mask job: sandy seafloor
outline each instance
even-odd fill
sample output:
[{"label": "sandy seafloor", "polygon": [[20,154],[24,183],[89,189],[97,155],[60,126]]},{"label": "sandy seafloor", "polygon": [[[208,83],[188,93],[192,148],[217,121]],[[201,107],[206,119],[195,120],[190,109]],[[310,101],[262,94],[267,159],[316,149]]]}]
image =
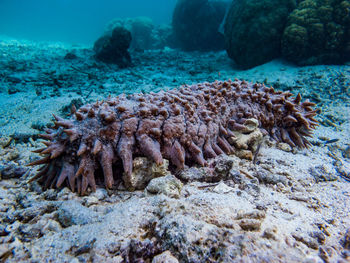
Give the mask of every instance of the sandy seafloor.
[{"label": "sandy seafloor", "polygon": [[[338,66],[325,65],[297,67],[279,60],[245,71],[237,70],[224,52],[186,53],[168,48],[154,51],[132,52],[133,66],[125,69],[95,61],[89,47],[56,43],[39,43],[2,37],[0,41],[0,207],[0,262],[178,262],[258,262],[350,262],[350,89],[350,64]],[[196,181],[185,183],[174,196],[164,189],[153,195],[148,190],[131,192],[121,189],[109,191],[99,188],[96,193],[81,197],[65,188],[57,190],[51,189],[43,191],[37,183],[28,184],[28,180],[35,172],[24,165],[37,157],[30,151],[42,145],[37,138],[38,131],[52,121],[52,113],[65,117],[72,102],[77,106],[113,95],[155,91],[193,83],[236,78],[267,83],[277,89],[288,90],[316,102],[321,111],[317,118],[320,124],[313,134],[311,149],[291,150],[271,141],[263,145],[258,155],[258,164],[234,156],[224,157],[224,161],[232,163],[231,178],[225,178],[220,183],[210,184]],[[66,58],[67,53],[74,54],[75,58]]]}]

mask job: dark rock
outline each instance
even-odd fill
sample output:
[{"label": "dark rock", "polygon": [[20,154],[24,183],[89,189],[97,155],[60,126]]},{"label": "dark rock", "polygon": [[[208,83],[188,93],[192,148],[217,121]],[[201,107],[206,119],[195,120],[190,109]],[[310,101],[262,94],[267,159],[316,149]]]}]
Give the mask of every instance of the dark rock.
[{"label": "dark rock", "polygon": [[2,224],[0,224],[0,236],[6,236],[10,233],[6,230],[6,226]]},{"label": "dark rock", "polygon": [[10,82],[17,84],[17,83],[21,83],[22,81],[23,80],[19,77],[15,76],[7,76],[7,81]]},{"label": "dark rock", "polygon": [[229,178],[230,179],[232,180],[234,184],[242,184],[244,180],[243,176],[242,175],[239,171],[231,169],[233,170],[230,171]]},{"label": "dark rock", "polygon": [[17,88],[13,86],[10,86],[8,89],[8,94],[11,94],[9,95],[14,94],[20,92],[20,89]]},{"label": "dark rock", "polygon": [[284,1],[276,0],[235,0],[232,3],[225,22],[225,47],[230,58],[233,59],[238,66],[244,69],[250,68],[267,62],[279,56],[280,56],[280,45],[283,32],[289,14],[296,6],[295,0],[288,0]]},{"label": "dark rock", "polygon": [[131,65],[131,58],[128,49],[130,45],[132,39],[130,31],[122,27],[115,27],[112,32],[101,37],[95,42],[94,46],[94,50],[96,54],[97,59],[107,63],[117,64],[119,67],[124,68]]},{"label": "dark rock", "polygon": [[278,183],[282,183],[283,185],[287,185],[287,178],[280,175],[271,173],[266,170],[260,169],[258,169],[254,175],[259,181],[261,183],[266,184],[270,184],[277,185]]},{"label": "dark rock", "polygon": [[26,223],[30,221],[35,218],[37,218],[41,215],[46,214],[53,212],[56,208],[56,204],[52,202],[48,201],[45,201],[41,202],[35,202],[31,204],[30,205],[30,206],[24,209],[20,209],[16,210],[16,219],[21,221],[22,222]]},{"label": "dark rock", "polygon": [[70,100],[72,101],[67,105],[63,106],[60,110],[61,114],[64,115],[69,115],[71,112],[71,110],[73,106],[77,109],[78,109],[82,106],[83,106],[84,103],[81,98],[77,98],[77,99]]},{"label": "dark rock", "polygon": [[24,241],[29,241],[32,239],[40,238],[42,236],[41,227],[41,226],[37,224],[31,225],[33,224],[24,224],[19,226],[18,230],[22,237],[21,239]]},{"label": "dark rock", "polygon": [[17,143],[25,143],[29,142],[29,140],[31,137],[34,141],[35,140],[39,137],[38,136],[37,134],[27,133],[16,132],[11,136],[16,142]]},{"label": "dark rock", "polygon": [[34,181],[31,183],[30,184],[29,189],[31,190],[29,191],[35,192],[39,194],[41,194],[43,191],[42,186],[38,183],[40,182]]},{"label": "dark rock", "polygon": [[65,55],[64,59],[67,60],[71,60],[76,59],[79,57],[77,55],[71,52],[69,52]]},{"label": "dark rock", "polygon": [[95,242],[96,242],[96,238],[95,238],[91,240],[90,240],[84,244],[83,245],[74,247],[71,249],[74,255],[77,256],[78,256],[85,253],[89,253],[91,249],[92,249]]},{"label": "dark rock", "polygon": [[239,184],[239,189],[244,191],[248,193],[250,195],[254,197],[258,197],[259,196],[261,191],[259,186],[257,184],[251,183],[244,183],[240,185]]},{"label": "dark rock", "polygon": [[181,170],[177,175],[180,179],[186,181],[186,182],[201,181],[206,181],[206,178],[208,178],[209,173],[206,172],[205,169],[201,168],[191,167],[190,168],[186,168]]},{"label": "dark rock", "polygon": [[126,246],[122,246],[120,250],[122,256],[124,260],[123,262],[151,262],[150,260],[155,256],[161,252],[161,248],[159,243],[157,239],[153,238],[149,239],[148,238],[142,241],[141,241],[137,239],[131,239],[128,245]]},{"label": "dark rock", "polygon": [[244,220],[240,220],[239,225],[243,230],[248,231],[256,231],[260,230],[261,225],[261,221],[260,220],[252,219],[242,219]]},{"label": "dark rock", "polygon": [[181,48],[188,51],[195,50],[219,50],[224,48],[224,36],[219,32],[219,28],[228,7],[227,1],[217,0],[218,1],[198,0],[179,0],[174,10],[172,24],[175,36],[179,43]]},{"label": "dark rock", "polygon": [[42,197],[46,200],[48,200],[53,201],[57,199],[57,191],[54,189],[50,189],[46,190],[46,191],[42,193]]},{"label": "dark rock", "polygon": [[282,53],[285,58],[300,65],[304,65],[342,63],[350,59],[350,1],[338,0],[306,0],[300,2],[297,8],[289,15],[287,24],[284,30],[282,41]]},{"label": "dark rock", "polygon": [[215,163],[214,174],[222,180],[228,179],[227,178],[228,176],[233,164],[233,160],[228,156],[224,154],[222,154],[217,158],[215,159]]},{"label": "dark rock", "polygon": [[4,179],[18,178],[20,177],[28,171],[28,168],[20,166],[18,166],[14,164],[8,164],[10,165],[5,165],[7,166],[0,165],[0,170],[1,178]]},{"label": "dark rock", "polygon": [[212,160],[212,163],[210,163],[209,167],[200,167],[198,168],[194,167],[186,168],[180,171],[177,175],[179,178],[187,182],[197,181],[206,182],[218,182],[221,180],[225,180],[231,177],[230,172],[230,168],[231,170],[233,164],[233,160],[229,157],[227,155],[223,154]]}]

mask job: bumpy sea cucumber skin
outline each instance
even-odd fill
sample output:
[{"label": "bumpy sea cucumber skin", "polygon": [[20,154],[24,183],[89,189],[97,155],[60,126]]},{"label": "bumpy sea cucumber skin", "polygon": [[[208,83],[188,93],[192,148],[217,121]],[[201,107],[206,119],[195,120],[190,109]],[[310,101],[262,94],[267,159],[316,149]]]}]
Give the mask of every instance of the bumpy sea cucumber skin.
[{"label": "bumpy sea cucumber skin", "polygon": [[313,118],[317,112],[311,108],[316,105],[308,100],[301,103],[301,94],[292,99],[292,93],[277,91],[262,84],[236,80],[223,82],[203,83],[189,86],[185,85],[178,89],[147,94],[122,95],[84,106],[74,111],[69,121],[56,116],[55,129],[47,130],[43,137],[47,148],[35,151],[46,156],[30,165],[44,164],[35,178],[40,178],[45,187],[60,187],[65,181],[72,190],[84,194],[89,186],[96,191],[96,176],[103,173],[105,188],[111,188],[117,175],[116,165],[121,162],[125,176],[130,176],[132,171],[132,161],[135,156],[143,156],[153,159],[157,164],[161,164],[164,158],[169,159],[171,164],[179,169],[183,168],[185,163],[192,164],[206,165],[206,159],[211,158],[223,153],[230,154],[235,151],[234,146],[230,144],[228,138],[234,136],[232,131],[243,129],[245,120],[249,118],[258,119],[261,129],[278,141],[283,141],[294,147],[306,147],[310,144],[306,138],[311,136],[311,132],[318,122]]}]

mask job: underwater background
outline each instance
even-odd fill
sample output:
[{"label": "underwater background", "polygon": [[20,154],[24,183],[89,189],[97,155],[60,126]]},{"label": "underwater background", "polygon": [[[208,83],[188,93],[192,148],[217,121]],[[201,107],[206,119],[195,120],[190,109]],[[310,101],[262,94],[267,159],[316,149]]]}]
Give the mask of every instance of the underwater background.
[{"label": "underwater background", "polygon": [[142,16],[146,16],[150,18],[157,24],[170,22],[173,8],[175,7],[176,0],[162,1],[151,1],[153,2],[134,0],[130,1],[114,0],[109,0],[97,1],[89,0],[85,1],[81,0],[54,0],[50,1],[40,0],[27,1],[23,0],[2,0],[0,4],[1,13],[0,24],[1,33],[7,35],[18,38],[24,38],[29,40],[56,41],[71,43],[75,43],[92,44],[103,31],[106,24],[116,17],[123,18]]},{"label": "underwater background", "polygon": [[[0,262],[348,262],[350,258],[350,0],[128,0],[84,0],[0,0]],[[135,115],[143,114],[143,105],[160,91],[175,97],[170,102],[180,105],[185,97],[205,91],[219,106],[216,95],[226,97],[221,88],[229,86],[239,99],[229,105],[235,124],[216,128],[220,134],[212,159],[202,154],[203,145],[194,145],[202,159],[194,158],[189,145],[173,140],[170,155],[163,148],[164,132],[150,137],[155,144],[153,151],[144,153],[136,135],[129,140],[133,172],[127,177],[122,161],[116,157],[121,151],[117,145],[110,155],[107,141],[95,123],[82,124],[77,120],[84,114],[94,119],[102,107],[112,108],[121,101],[138,99]],[[186,124],[187,114],[195,103],[191,100],[177,112]],[[211,103],[206,103],[214,122],[224,121],[224,116],[215,111]],[[87,137],[99,138],[84,148],[76,140]],[[103,176],[108,165],[115,183],[109,185]],[[158,148],[163,151],[164,163],[153,162]],[[267,122],[272,119],[280,131],[266,128]],[[83,180],[89,176],[96,177],[96,185]],[[183,157],[181,170],[175,164],[181,153]],[[163,108],[152,101],[153,111],[158,112]],[[115,117],[123,120],[123,105]],[[92,162],[82,161],[81,152]],[[265,103],[257,104],[260,98],[266,98]],[[41,167],[29,164],[49,163]],[[273,98],[270,107],[268,92]],[[239,93],[239,87],[249,93]]]}]

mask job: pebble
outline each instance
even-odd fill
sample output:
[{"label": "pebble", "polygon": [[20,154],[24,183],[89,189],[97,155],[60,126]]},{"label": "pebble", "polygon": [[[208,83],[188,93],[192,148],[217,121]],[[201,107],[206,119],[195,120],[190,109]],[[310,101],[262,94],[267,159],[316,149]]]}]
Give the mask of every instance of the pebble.
[{"label": "pebble", "polygon": [[147,191],[152,194],[163,194],[172,198],[178,198],[180,197],[180,193],[183,186],[182,182],[174,176],[172,175],[168,175],[166,176],[160,177],[152,179],[146,188]]},{"label": "pebble", "polygon": [[260,220],[252,219],[243,219],[239,221],[239,225],[243,230],[248,231],[256,231],[260,230],[261,226],[261,222]]},{"label": "pebble", "polygon": [[137,157],[133,159],[133,169],[131,175],[129,176],[125,174],[123,176],[123,180],[126,187],[129,191],[139,190],[143,190],[152,179],[158,177],[164,176],[170,174],[168,170],[169,160],[164,159],[162,164],[158,166],[152,161],[145,157]]},{"label": "pebble", "polygon": [[245,129],[241,131],[244,133],[250,133],[257,129],[259,126],[259,121],[257,119],[251,118],[249,119],[247,119],[244,123]]},{"label": "pebble", "polygon": [[283,151],[288,152],[292,152],[292,148],[289,144],[281,142],[282,143],[278,143],[277,146],[277,148]]},{"label": "pebble", "polygon": [[220,155],[215,159],[214,176],[217,177],[217,180],[225,180],[228,176],[231,169],[234,163],[234,159],[231,157],[224,154],[222,155]]},{"label": "pebble", "polygon": [[292,200],[308,203],[310,201],[310,197],[309,196],[305,196],[305,193],[294,193],[290,195],[289,194],[289,199]]},{"label": "pebble", "polygon": [[97,213],[86,207],[82,205],[78,202],[73,200],[69,200],[62,203],[57,212],[58,212],[58,220],[61,224],[62,226],[67,227],[74,225],[82,225],[86,224],[91,223],[97,219],[98,215]]},{"label": "pebble", "polygon": [[243,159],[249,160],[253,160],[253,153],[249,150],[237,150],[236,152],[235,150],[235,155],[240,158]]},{"label": "pebble", "polygon": [[268,229],[267,227],[264,231],[262,236],[267,239],[270,239],[277,240],[276,234],[277,232],[277,228],[275,227],[271,228],[270,226]]},{"label": "pebble", "polygon": [[287,181],[288,181],[286,177],[273,173],[270,172],[264,169],[258,169],[254,174],[255,177],[259,179],[259,182],[266,184],[270,184],[277,185],[278,183],[282,183],[283,185],[287,185]]},{"label": "pebble", "polygon": [[226,194],[230,192],[234,192],[235,190],[235,189],[231,187],[226,185],[224,182],[221,182],[213,188],[212,191],[213,192],[220,194]]},{"label": "pebble", "polygon": [[249,212],[244,212],[241,210],[239,211],[238,212],[236,218],[237,220],[245,218],[256,219],[264,219],[266,216],[266,212],[261,210],[256,210]]},{"label": "pebble", "polygon": [[0,146],[3,148],[5,148],[9,146],[12,141],[13,138],[9,136],[0,136]]},{"label": "pebble", "polygon": [[252,150],[254,153],[258,145],[261,141],[263,137],[263,136],[262,132],[258,129],[255,129],[255,130],[248,134],[246,134],[239,132],[234,132],[234,133],[236,137],[233,141],[234,146],[238,149],[241,150]]}]

